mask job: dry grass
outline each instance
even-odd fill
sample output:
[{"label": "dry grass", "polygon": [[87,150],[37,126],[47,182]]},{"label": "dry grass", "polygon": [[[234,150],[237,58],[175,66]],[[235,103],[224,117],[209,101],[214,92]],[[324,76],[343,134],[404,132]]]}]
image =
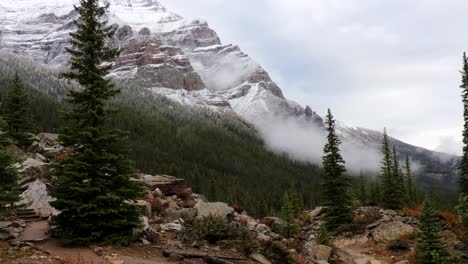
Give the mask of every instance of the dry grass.
[{"label": "dry grass", "polygon": [[423,206],[421,205],[415,205],[417,206],[409,207],[405,207],[402,209],[405,215],[410,217],[414,217],[419,216],[420,212],[421,213]]}]

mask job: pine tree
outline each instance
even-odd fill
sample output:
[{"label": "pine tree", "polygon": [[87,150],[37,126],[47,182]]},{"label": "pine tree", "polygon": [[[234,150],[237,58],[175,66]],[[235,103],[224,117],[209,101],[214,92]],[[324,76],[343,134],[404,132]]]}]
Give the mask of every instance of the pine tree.
[{"label": "pine tree", "polygon": [[359,181],[359,185],[358,198],[363,205],[367,204],[368,198],[367,190],[366,186],[367,186],[366,180],[362,171],[360,172]]},{"label": "pine tree", "polygon": [[395,184],[393,190],[394,190],[395,200],[398,203],[394,205],[396,206],[394,207],[400,208],[402,207],[404,202],[407,200],[405,190],[405,186],[404,177],[399,164],[399,161],[397,153],[396,148],[397,147],[393,146],[392,151],[393,164],[392,169],[392,179]]},{"label": "pine tree", "polygon": [[317,238],[316,242],[317,244],[326,245],[328,246],[331,245],[331,239],[327,229],[325,225],[323,223],[320,227],[320,232]]},{"label": "pine tree", "polygon": [[294,202],[289,192],[286,192],[283,197],[283,204],[281,210],[281,219],[285,221],[285,223],[284,230],[281,231],[286,238],[290,238],[296,234],[297,234],[298,230],[298,228],[295,223],[295,219],[296,219]]},{"label": "pine tree", "polygon": [[410,204],[414,204],[416,199],[416,193],[414,181],[414,176],[411,167],[411,163],[409,157],[409,155],[406,155],[405,162],[405,166],[406,186],[406,191],[409,201]]},{"label": "pine tree", "polygon": [[325,218],[326,226],[329,231],[333,231],[342,226],[351,223],[353,217],[351,193],[351,181],[349,177],[344,174],[346,170],[344,164],[345,162],[341,156],[339,147],[340,141],[335,131],[335,121],[329,108],[326,120],[326,124],[328,132],[327,141],[328,141],[324,148],[323,164],[324,172],[324,181],[323,185],[324,193]]},{"label": "pine tree", "polygon": [[27,133],[30,132],[32,126],[31,122],[30,101],[29,97],[26,92],[23,84],[17,72],[11,84],[7,96],[5,106],[5,120],[7,123],[7,129],[11,137],[15,139],[19,145],[24,146],[29,145],[31,142],[30,135]]},{"label": "pine tree", "polygon": [[14,165],[18,160],[13,154],[6,150],[6,147],[12,144],[13,142],[9,137],[7,133],[1,131],[5,131],[6,127],[6,122],[0,118],[0,216],[6,215],[14,212],[14,210],[18,207],[14,205],[20,200],[19,194],[20,195],[18,180],[18,173],[16,168]]},{"label": "pine tree", "polygon": [[144,196],[144,190],[142,184],[131,179],[134,172],[133,164],[128,158],[128,150],[125,142],[127,134],[121,131],[105,129],[105,125],[111,113],[108,104],[109,100],[120,92],[106,77],[111,67],[110,63],[118,54],[119,50],[106,47],[106,39],[114,35],[116,28],[107,26],[102,19],[109,5],[100,7],[97,0],[81,0],[80,5],[75,7],[79,17],[75,22],[78,31],[70,34],[72,47],[67,49],[71,56],[70,61],[71,68],[64,76],[79,83],[83,89],[69,92],[66,99],[74,108],[64,115],[71,122],[70,126],[64,129],[60,139],[61,143],[70,150],[70,156],[60,161],[55,170],[56,178],[53,183],[55,188],[50,192],[57,200],[51,204],[62,212],[56,217],[57,233],[64,243],[72,245],[84,245],[92,243],[117,244],[127,244],[133,229],[141,225],[141,210],[129,203]]},{"label": "pine tree", "polygon": [[[458,200],[458,204],[456,208],[456,211],[459,216],[462,228],[462,232],[465,234],[468,234],[468,196],[463,193],[461,193]],[[464,235],[461,239],[466,247],[467,244],[468,246],[468,236]]]},{"label": "pine tree", "polygon": [[399,197],[398,191],[395,191],[395,188],[399,189],[399,184],[396,176],[394,172],[395,170],[395,166],[390,149],[390,145],[389,138],[385,128],[384,132],[382,144],[382,152],[383,158],[381,163],[381,167],[382,195],[382,203],[384,207],[391,209],[396,209],[400,208],[401,203],[400,201],[401,197]]},{"label": "pine tree", "polygon": [[450,256],[448,252],[447,247],[443,242],[440,233],[441,230],[437,213],[433,208],[430,202],[426,199],[424,203],[424,207],[419,218],[419,223],[417,229],[416,237],[417,237],[415,249],[415,255],[417,259],[417,263],[426,264],[448,264]]},{"label": "pine tree", "polygon": [[460,168],[460,193],[468,194],[468,60],[465,52],[463,55],[463,68],[461,72],[462,74],[462,84],[459,86],[462,90],[463,114],[464,118],[463,141],[463,153]]}]

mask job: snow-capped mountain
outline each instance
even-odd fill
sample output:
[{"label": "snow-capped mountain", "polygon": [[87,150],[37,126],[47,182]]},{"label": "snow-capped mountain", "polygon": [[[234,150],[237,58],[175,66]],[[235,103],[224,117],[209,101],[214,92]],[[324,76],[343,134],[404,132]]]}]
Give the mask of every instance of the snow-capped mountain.
[{"label": "snow-capped mountain", "polygon": [[[110,76],[117,80],[144,88],[185,104],[210,108],[216,111],[234,112],[255,125],[258,120],[275,122],[274,117],[291,118],[323,127],[323,119],[308,106],[304,107],[284,97],[282,91],[265,70],[237,46],[232,44],[223,44],[215,31],[209,27],[207,22],[200,20],[190,21],[168,10],[156,0],[101,0],[104,4],[109,3],[110,7],[107,19],[120,27],[110,45],[122,48],[122,53],[115,63]],[[53,67],[65,67],[68,57],[65,48],[68,44],[69,33],[75,29],[73,21],[78,16],[73,7],[79,0],[16,0],[0,2],[0,51],[14,53]],[[368,147],[378,148],[382,137],[382,133],[370,130],[339,125],[338,130],[344,140]],[[427,156],[432,152],[403,143],[395,140],[400,148],[408,152]]]}]

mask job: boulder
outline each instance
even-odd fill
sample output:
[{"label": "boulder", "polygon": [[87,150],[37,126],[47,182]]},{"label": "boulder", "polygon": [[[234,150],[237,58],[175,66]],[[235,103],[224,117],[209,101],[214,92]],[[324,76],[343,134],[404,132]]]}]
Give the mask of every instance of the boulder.
[{"label": "boulder", "polygon": [[310,212],[308,214],[309,218],[312,219],[316,218],[316,217],[320,216],[323,211],[323,207],[318,207],[316,208]]},{"label": "boulder", "polygon": [[332,248],[328,246],[322,245],[315,245],[312,247],[312,251],[313,251],[317,261],[322,261],[320,260],[327,261],[328,261],[330,257],[332,252]]},{"label": "boulder", "polygon": [[197,209],[197,213],[198,217],[205,217],[211,215],[217,215],[219,216],[228,218],[232,216],[234,212],[234,209],[228,206],[227,204],[219,202],[211,202],[213,203],[208,202],[198,201],[195,207]]},{"label": "boulder", "polygon": [[330,258],[339,263],[354,264],[354,260],[352,255],[349,253],[343,250],[338,248],[334,248],[333,250]]},{"label": "boulder", "polygon": [[155,191],[158,187],[164,195],[175,195],[176,193],[184,191],[186,188],[186,183],[184,179],[179,179],[175,177],[172,176],[160,175],[153,176],[149,175],[145,175],[143,176],[145,185],[152,191]]},{"label": "boulder", "polygon": [[403,260],[401,261],[400,261],[394,264],[409,264],[411,263],[407,260]]},{"label": "boulder", "polygon": [[171,214],[172,217],[177,219],[178,218],[184,218],[186,217],[190,219],[194,218],[197,216],[197,212],[198,212],[196,208],[183,208],[183,209],[172,211]]},{"label": "boulder", "polygon": [[263,255],[258,253],[254,253],[249,256],[249,257],[257,262],[261,264],[271,264],[271,262]]},{"label": "boulder", "polygon": [[53,215],[57,215],[59,212],[54,208],[49,203],[56,200],[48,195],[47,187],[44,183],[37,179],[35,182],[29,184],[28,189],[19,196],[23,199],[18,204],[25,204],[30,209],[34,209],[35,213],[43,217],[48,217]]},{"label": "boulder", "polygon": [[371,234],[374,239],[378,242],[392,241],[400,238],[400,236],[414,233],[415,229],[414,227],[408,224],[398,221],[395,221],[391,222],[386,222],[381,224],[377,227],[371,231]]},{"label": "boulder", "polygon": [[355,264],[372,264],[372,262],[367,258],[358,258],[360,259],[356,259],[354,260]]},{"label": "boulder", "polygon": [[27,158],[26,160],[21,163],[20,163],[19,167],[20,179],[20,184],[22,185],[33,181],[36,179],[41,179],[45,177],[46,167],[47,164],[42,161],[43,160],[37,159]]}]

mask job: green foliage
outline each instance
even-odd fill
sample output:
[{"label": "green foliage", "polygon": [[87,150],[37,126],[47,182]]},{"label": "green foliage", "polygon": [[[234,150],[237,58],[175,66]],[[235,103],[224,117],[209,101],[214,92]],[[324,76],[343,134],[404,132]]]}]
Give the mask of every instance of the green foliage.
[{"label": "green foliage", "polygon": [[278,241],[268,241],[263,245],[261,249],[261,253],[265,255],[271,262],[273,264],[293,264],[295,263],[287,247],[280,242]]},{"label": "green foliage", "polygon": [[323,223],[320,227],[320,232],[317,238],[316,242],[317,244],[326,245],[328,246],[331,245],[331,239],[327,229],[325,225]]},{"label": "green foliage", "polygon": [[299,232],[298,226],[294,223],[297,216],[300,211],[298,213],[298,207],[297,202],[295,198],[296,194],[292,192],[286,192],[283,197],[283,205],[281,209],[281,219],[285,221],[285,226],[280,230],[280,234],[287,238],[291,238]]},{"label": "green foliage", "polygon": [[11,83],[5,102],[4,115],[5,120],[7,123],[6,129],[13,139],[14,138],[17,143],[22,146],[28,146],[31,142],[30,135],[27,133],[31,131],[32,124],[31,123],[30,101],[29,97],[19,76],[18,73],[15,73],[15,77]]},{"label": "green foliage", "polygon": [[381,151],[382,149],[383,158],[381,163],[382,199],[382,204],[385,208],[394,209],[400,209],[403,204],[403,184],[402,175],[399,167],[398,160],[396,153],[395,147],[393,148],[393,152],[391,152],[390,147],[390,141],[388,136],[386,130],[384,130],[384,134]]},{"label": "green foliage", "polygon": [[111,66],[100,66],[105,62],[113,61],[119,50],[105,47],[106,38],[113,36],[116,28],[106,26],[101,17],[105,14],[107,7],[100,7],[97,0],[81,0],[80,5],[75,8],[80,17],[76,21],[77,31],[70,34],[72,47],[67,49],[71,56],[70,61],[71,69],[64,76],[79,83],[83,89],[69,91],[66,100],[73,108],[64,115],[72,123],[64,129],[59,139],[63,145],[71,151],[70,155],[59,162],[56,167],[51,195],[57,199],[51,204],[62,212],[55,219],[57,226],[57,235],[68,245],[86,245],[92,243],[117,244],[127,244],[133,229],[139,227],[141,211],[129,202],[145,196],[142,184],[131,179],[134,170],[132,162],[127,158],[126,132],[105,128],[110,115],[109,100],[120,92],[105,76],[108,74]]},{"label": "green foliage", "polygon": [[414,252],[418,262],[422,264],[448,264],[450,256],[447,249],[447,246],[443,243],[440,232],[441,230],[437,213],[433,208],[429,201],[426,199],[423,209],[419,217],[419,222],[416,235],[417,240]]},{"label": "green foliage", "polygon": [[188,241],[196,241],[207,240],[209,243],[214,244],[222,240],[235,239],[239,237],[239,233],[234,229],[224,217],[216,215],[210,215],[200,218],[184,219],[183,229],[180,234],[181,239]]},{"label": "green foliage", "polygon": [[406,192],[408,197],[409,203],[409,204],[413,204],[416,203],[417,197],[417,193],[414,181],[414,175],[411,168],[411,164],[410,160],[409,155],[406,155],[405,162],[405,167],[406,187]]},{"label": "green foliage", "polygon": [[19,160],[13,154],[6,150],[6,147],[10,145],[12,142],[9,138],[8,134],[4,132],[6,127],[6,123],[0,116],[0,216],[4,216],[14,212],[14,210],[18,207],[14,204],[20,200],[20,194],[18,182],[18,173],[16,167],[13,165]]},{"label": "green foliage", "polygon": [[328,133],[327,139],[328,141],[324,148],[323,164],[324,174],[324,181],[323,185],[324,193],[325,218],[324,218],[328,230],[333,231],[343,225],[351,223],[353,215],[352,206],[352,201],[350,193],[351,185],[350,178],[344,174],[346,170],[344,164],[345,163],[340,153],[339,147],[340,141],[335,131],[335,121],[329,109],[326,122]]},{"label": "green foliage", "polygon": [[468,246],[468,239],[466,234],[468,234],[468,195],[461,193],[459,196],[458,204],[456,208],[455,209],[459,217],[462,227],[462,233],[466,235],[460,238],[463,242],[465,247]]},{"label": "green foliage", "polygon": [[[204,194],[211,200],[217,200],[239,205],[248,210],[249,214],[257,217],[278,214],[282,204],[283,186],[289,186],[292,181],[296,183],[296,192],[303,196],[304,206],[309,208],[317,205],[320,198],[320,183],[323,171],[317,165],[296,161],[285,155],[279,155],[269,150],[253,128],[236,117],[181,105],[149,91],[135,87],[122,87],[122,93],[110,102],[112,107],[120,110],[106,123],[106,127],[129,131],[130,157],[136,161],[136,167],[145,173],[174,175],[186,179],[195,192]],[[0,99],[3,103],[5,96],[4,84],[9,83],[14,76],[14,70],[17,69],[32,99],[31,103],[35,132],[59,132],[59,127],[69,125],[68,121],[59,118],[59,108],[69,110],[70,106],[60,102],[58,98],[47,95],[48,88],[53,89],[52,94],[62,94],[75,87],[69,85],[54,72],[17,60],[0,57],[0,86]]]},{"label": "green foliage", "polygon": [[399,208],[401,208],[406,201],[407,203],[407,199],[405,189],[405,182],[403,172],[402,172],[399,164],[399,160],[395,146],[393,146],[392,156],[393,160],[392,169],[392,176],[395,183],[393,190],[394,190],[394,194],[397,199]]},{"label": "green foliage", "polygon": [[463,114],[464,123],[463,136],[463,153],[460,168],[460,192],[463,193],[468,194],[468,60],[465,53],[463,53],[463,68],[461,72],[462,74],[462,84],[459,86],[462,90]]},{"label": "green foliage", "polygon": [[366,203],[367,205],[368,199],[367,182],[365,177],[362,171],[360,172],[359,181],[359,187],[357,197],[361,203],[361,204],[365,205]]}]

